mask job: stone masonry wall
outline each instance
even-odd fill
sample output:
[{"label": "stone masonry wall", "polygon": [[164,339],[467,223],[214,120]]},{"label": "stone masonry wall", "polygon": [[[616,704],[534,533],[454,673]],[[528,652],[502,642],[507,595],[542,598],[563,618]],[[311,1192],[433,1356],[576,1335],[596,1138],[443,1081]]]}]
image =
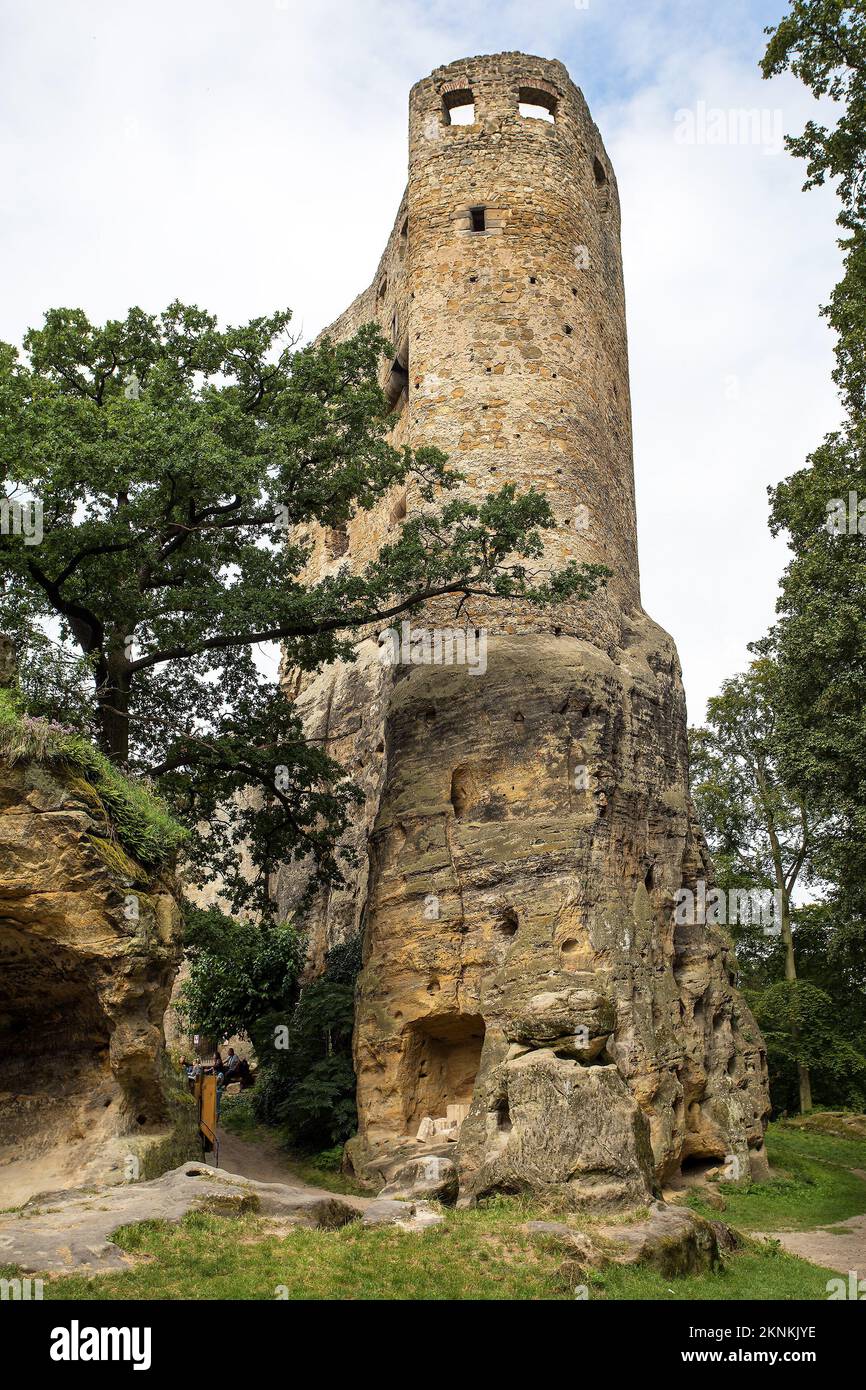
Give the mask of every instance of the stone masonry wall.
[{"label": "stone masonry wall", "polygon": [[[357,662],[323,671],[298,695],[310,729],[355,775],[367,798],[351,832],[360,863],[342,891],[320,898],[309,917],[312,968],[319,968],[329,945],[363,931],[365,962],[359,986],[355,1044],[360,1130],[350,1149],[357,1171],[382,1181],[419,1153],[457,1167],[463,1201],[488,1191],[555,1186],[579,1200],[640,1201],[688,1162],[728,1162],[733,1173],[766,1172],[762,1133],[768,1106],[764,1044],[734,985],[732,948],[723,932],[700,925],[673,930],[673,895],[709,873],[688,792],[685,702],[675,645],[640,608],[619,204],[613,170],[583,98],[560,63],[513,53],[454,62],[415,85],[410,96],[408,190],[372,285],[328,332],[342,337],[375,317],[391,335],[407,389],[395,402],[395,440],[440,446],[465,475],[463,495],[481,497],[509,480],[544,490],[558,519],[543,562],[599,561],[612,575],[595,599],[532,612],[523,604],[473,600],[460,611],[441,601],[424,621],[487,631],[486,673],[454,665],[383,666],[374,633],[359,644]],[[418,503],[410,488],[352,524],[345,537],[318,535],[312,569],[364,564]],[[285,870],[277,887],[282,906],[290,911],[299,891],[298,870]],[[451,107],[472,100],[472,123],[453,125]],[[520,114],[521,101],[548,108],[552,121]]]}]

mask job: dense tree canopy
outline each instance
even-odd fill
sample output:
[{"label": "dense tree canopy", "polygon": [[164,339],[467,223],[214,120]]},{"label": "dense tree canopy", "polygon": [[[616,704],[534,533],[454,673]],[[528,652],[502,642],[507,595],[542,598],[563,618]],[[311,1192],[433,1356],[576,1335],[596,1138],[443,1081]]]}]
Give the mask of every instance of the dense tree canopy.
[{"label": "dense tree canopy", "polygon": [[[388,436],[393,421],[378,379],[386,344],[372,324],[347,342],[295,349],[286,310],[227,330],[195,306],[174,303],[159,317],[132,308],[125,318],[94,326],[81,310],[52,310],[24,340],[25,355],[0,344],[0,468],[7,504],[29,496],[42,506],[42,535],[37,545],[6,527],[0,538],[0,629],[16,637],[22,656],[22,682],[32,710],[86,726],[113,760],[160,779],[190,823],[209,827],[194,853],[204,879],[218,868],[235,907],[268,908],[267,873],[292,855],[310,855],[319,882],[338,877],[332,847],[346,825],[354,794],[340,770],[303,732],[275,680],[264,679],[254,657],[259,643],[279,642],[286,666],[309,672],[339,656],[350,657],[359,628],[414,612],[431,596],[504,595],[541,603],[591,593],[604,571],[572,562],[554,575],[536,580],[530,568],[554,519],[544,496],[507,485],[477,504],[459,497],[460,478],[437,449],[396,449]],[[313,527],[339,528],[409,480],[423,504],[363,570],[344,562],[314,583],[305,575]],[[253,891],[239,868],[237,845],[249,840],[258,877]]]},{"label": "dense tree canopy", "polygon": [[866,629],[866,256],[866,0],[794,0],[786,17],[772,31],[763,63],[765,77],[790,69],[819,97],[828,97],[838,106],[839,119],[830,127],[810,120],[801,134],[788,138],[789,149],[807,162],[807,188],[835,179],[840,202],[844,273],[825,312],[837,334],[835,376],[849,414],[844,425],[813,452],[805,467],[771,491],[771,528],[787,535],[793,552],[781,584],[776,626],[759,649],[776,657],[781,682],[780,723],[787,780],[823,807],[828,832],[813,851],[833,892],[842,897],[848,917],[866,918]]}]

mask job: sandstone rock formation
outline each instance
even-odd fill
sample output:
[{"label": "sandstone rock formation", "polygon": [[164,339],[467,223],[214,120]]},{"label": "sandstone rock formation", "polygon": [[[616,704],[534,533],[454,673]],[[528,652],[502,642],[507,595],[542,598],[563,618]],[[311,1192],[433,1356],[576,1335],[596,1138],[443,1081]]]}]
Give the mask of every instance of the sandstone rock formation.
[{"label": "sandstone rock formation", "polygon": [[[89,1182],[119,1182],[146,1176],[171,1158],[178,1113],[167,1102],[163,1082],[163,1018],[180,955],[180,912],[169,882],[137,865],[118,845],[95,790],[85,781],[24,761],[11,766],[0,762],[0,1093],[0,1207],[17,1204],[39,1190]],[[175,1160],[196,1150],[192,1113],[179,1134]]]},{"label": "sandstone rock formation", "polygon": [[[731,1176],[766,1173],[762,1134],[768,1105],[765,1055],[758,1029],[735,988],[733,952],[725,932],[700,923],[674,928],[674,894],[711,875],[688,793],[685,703],[675,645],[640,606],[625,316],[616,182],[598,131],[563,65],[516,53],[457,61],[415,85],[410,98],[408,189],[372,285],[329,330],[337,338],[376,318],[395,342],[386,388],[394,405],[396,443],[437,444],[464,473],[463,495],[479,497],[510,480],[544,490],[559,522],[545,550],[547,567],[573,559],[605,564],[611,579],[593,601],[530,612],[521,604],[472,600],[459,613],[441,604],[424,623],[464,627],[485,642],[486,669],[431,659],[384,665],[376,632],[359,644],[357,663],[330,668],[298,694],[311,733],[352,770],[367,799],[351,835],[361,854],[344,890],[321,897],[308,917],[314,966],[330,945],[363,930],[366,961],[359,985],[355,1044],[360,1130],[349,1151],[359,1173],[394,1183],[412,1157],[449,1153],[448,1108],[469,1108],[450,1145],[464,1201],[490,1191],[555,1187],[578,1202],[644,1201],[684,1164],[723,1161]],[[311,570],[321,576],[344,564],[360,567],[420,504],[410,488],[350,524],[346,535],[318,534]],[[287,912],[299,898],[298,871],[283,872],[277,892]]]}]

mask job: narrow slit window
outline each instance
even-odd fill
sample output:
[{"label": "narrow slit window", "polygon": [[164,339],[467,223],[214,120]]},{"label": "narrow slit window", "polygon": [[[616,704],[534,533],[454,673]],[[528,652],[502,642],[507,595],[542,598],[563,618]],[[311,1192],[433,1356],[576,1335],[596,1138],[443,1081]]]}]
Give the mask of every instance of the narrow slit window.
[{"label": "narrow slit window", "polygon": [[518,109],[521,116],[527,119],[538,119],[551,123],[555,123],[556,117],[556,99],[551,95],[538,89],[524,87],[519,89],[518,96]]},{"label": "narrow slit window", "polygon": [[462,89],[445,94],[443,101],[445,124],[454,126],[461,125],[472,125],[475,121],[475,109],[473,93],[470,89]]},{"label": "narrow slit window", "polygon": [[471,231],[475,233],[485,232],[486,228],[486,213],[484,207],[474,207],[469,210]]}]

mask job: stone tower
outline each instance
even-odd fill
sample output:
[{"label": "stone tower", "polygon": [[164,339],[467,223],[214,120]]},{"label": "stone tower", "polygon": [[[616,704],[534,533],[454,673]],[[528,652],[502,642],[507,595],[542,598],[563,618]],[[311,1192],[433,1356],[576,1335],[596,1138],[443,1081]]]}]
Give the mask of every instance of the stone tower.
[{"label": "stone tower", "polygon": [[[310,917],[312,969],[334,943],[364,932],[356,1023],[359,1133],[350,1150],[357,1171],[385,1180],[419,1154],[456,1162],[462,1195],[551,1185],[597,1201],[643,1200],[685,1163],[727,1162],[729,1175],[766,1172],[762,1133],[768,1106],[765,1054],[756,1025],[735,988],[733,950],[724,932],[704,925],[674,926],[674,894],[708,876],[708,867],[688,794],[685,703],[675,647],[640,607],[619,205],[613,170],[582,95],[559,62],[510,53],[455,62],[417,83],[410,95],[408,188],[373,283],[327,332],[341,338],[374,318],[395,343],[385,388],[395,409],[394,442],[438,445],[465,476],[464,494],[482,496],[510,480],[545,491],[559,524],[548,540],[545,562],[557,567],[570,558],[604,563],[612,576],[592,601],[531,611],[521,604],[473,600],[458,621],[487,632],[487,665],[383,665],[374,633],[359,645],[357,662],[330,668],[298,695],[310,732],[350,769],[367,796],[352,837],[360,856],[344,891],[319,900]],[[337,533],[316,536],[313,572],[365,563],[418,503],[409,490]],[[287,911],[298,897],[298,871],[286,869],[277,890]],[[454,607],[443,606],[423,621],[455,625]]]}]

